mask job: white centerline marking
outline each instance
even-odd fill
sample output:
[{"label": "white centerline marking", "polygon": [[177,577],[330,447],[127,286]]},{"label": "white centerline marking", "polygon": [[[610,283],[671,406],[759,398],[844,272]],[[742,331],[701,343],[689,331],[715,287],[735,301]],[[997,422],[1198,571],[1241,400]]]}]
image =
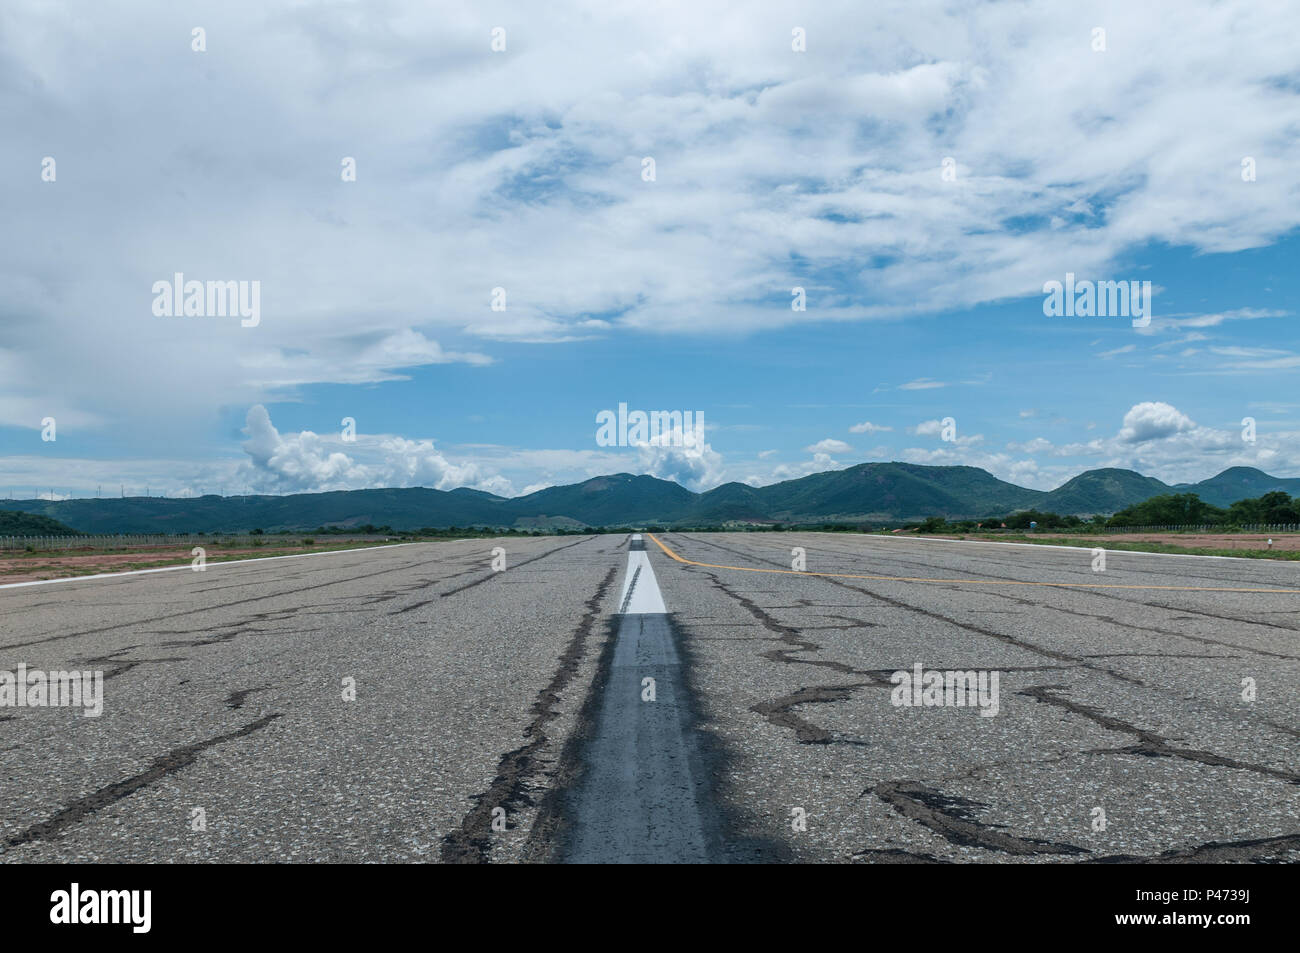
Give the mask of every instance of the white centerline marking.
[{"label": "white centerline marking", "polygon": [[[646,614],[663,614],[667,611],[647,552],[643,550],[633,550],[628,553],[628,560],[618,604],[623,615]],[[633,541],[639,541],[640,536],[634,536]],[[632,580],[636,579],[636,586],[632,587]]]}]

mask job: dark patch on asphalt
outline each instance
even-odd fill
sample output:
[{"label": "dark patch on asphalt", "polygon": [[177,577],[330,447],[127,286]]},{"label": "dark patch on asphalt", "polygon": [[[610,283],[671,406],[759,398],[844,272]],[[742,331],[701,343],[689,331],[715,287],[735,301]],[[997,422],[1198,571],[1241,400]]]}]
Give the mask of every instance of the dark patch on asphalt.
[{"label": "dark patch on asphalt", "polygon": [[799,653],[822,651],[821,645],[801,637],[801,630],[778,621],[768,611],[746,596],[732,590],[713,572],[706,572],[714,587],[734,600],[745,609],[768,631],[790,648],[775,649],[759,654],[764,659],[785,664],[799,664],[825,668],[844,675],[868,676],[870,681],[839,685],[805,687],[795,693],[755,704],[750,710],[765,717],[770,724],[793,730],[799,743],[826,744],[839,743],[863,745],[862,741],[838,736],[798,715],[792,709],[799,705],[843,701],[862,687],[892,687],[887,674],[856,669],[852,666],[832,660],[794,657]]},{"label": "dark patch on asphalt", "polygon": [[606,682],[621,619],[620,615],[611,615],[606,620],[602,645],[591,684],[578,712],[573,730],[565,741],[551,776],[551,783],[538,802],[538,811],[523,852],[523,861],[549,863],[556,861],[559,846],[564,840],[571,822],[565,815],[564,803],[570,789],[577,784],[585,768],[581,753],[593,734],[604,686]]},{"label": "dark patch on asphalt", "polygon": [[1112,653],[1095,654],[1084,656],[1086,658],[1154,658],[1187,659],[1217,659],[1224,660],[1239,659],[1240,656],[1210,655],[1202,654],[1180,653],[1135,652],[1129,653],[1116,652]]},{"label": "dark patch on asphalt", "polygon": [[[704,863],[716,855],[716,830],[711,797],[688,724],[687,699],[671,624],[666,614],[621,614],[611,662],[602,690],[595,725],[581,756],[587,768],[566,799],[565,812],[572,820],[557,859],[573,863]],[[645,679],[654,679],[655,699],[644,699]]]},{"label": "dark patch on asphalt", "polygon": [[706,572],[712,582],[713,587],[721,591],[749,611],[762,626],[790,648],[773,650],[760,655],[768,660],[788,664],[803,664],[830,669],[840,674],[851,675],[868,674],[844,663],[831,660],[796,658],[792,656],[797,653],[821,651],[822,645],[800,637],[801,630],[778,621],[767,611],[752,600],[726,586],[714,572]]},{"label": "dark patch on asphalt", "polygon": [[865,862],[880,864],[949,864],[953,862],[941,859],[929,854],[909,851],[899,848],[889,848],[887,849],[866,849],[854,852],[853,858],[860,858]]},{"label": "dark patch on asphalt", "polygon": [[1300,833],[1274,837],[1225,842],[1214,841],[1191,848],[1168,851],[1152,856],[1112,855],[1090,859],[1088,863],[1113,864],[1139,864],[1277,863],[1294,861],[1294,857],[1286,858],[1282,855],[1300,853]]},{"label": "dark patch on asphalt", "polygon": [[49,819],[32,826],[5,841],[5,847],[10,848],[35,841],[48,839],[95,813],[131,795],[166,776],[173,774],[193,764],[199,754],[210,748],[255,733],[283,715],[273,713],[234,731],[205,740],[176,748],[156,758],[145,771],[130,778],[106,786],[65,806]]},{"label": "dark patch on asphalt", "polygon": [[586,610],[569,641],[549,682],[539,693],[530,710],[534,717],[523,733],[528,743],[501,756],[496,776],[486,792],[474,796],[475,805],[465,816],[458,827],[443,838],[440,860],[445,863],[485,863],[490,861],[492,810],[499,807],[505,810],[508,830],[514,813],[535,803],[528,789],[528,782],[543,769],[538,757],[549,740],[544,729],[548,723],[558,717],[560,695],[576,676],[602,602],[617,573],[617,567],[611,567],[592,596],[584,602]]},{"label": "dark patch on asphalt", "polygon": [[[695,662],[688,644],[670,614],[637,615],[614,618],[595,679],[581,714],[581,724],[564,753],[564,771],[571,781],[549,806],[557,816],[553,829],[557,835],[548,859],[563,862],[686,862],[733,863],[789,861],[789,847],[778,840],[753,837],[742,829],[741,820],[723,808],[713,788],[714,780],[734,776],[729,754],[715,736],[703,727],[693,677]],[[641,678],[656,678],[656,702],[641,701]]]},{"label": "dark patch on asphalt", "polygon": [[629,604],[633,596],[641,572],[641,568],[639,565],[634,572],[630,582],[625,596],[619,610],[620,614],[626,613]]},{"label": "dark patch on asphalt", "polygon": [[249,695],[259,691],[262,691],[271,686],[262,686],[234,691],[230,693],[224,703],[228,709],[236,710],[241,708]]},{"label": "dark patch on asphalt", "polygon": [[1088,850],[1074,845],[1032,838],[1021,838],[982,824],[975,818],[975,812],[987,806],[967,799],[948,795],[915,781],[901,780],[880,783],[869,789],[901,815],[924,826],[955,845],[993,850],[1020,856],[1047,854],[1086,854]]},{"label": "dark patch on asphalt", "polygon": [[857,689],[874,685],[874,681],[850,684],[805,687],[789,695],[754,705],[750,710],[765,717],[771,725],[793,730],[799,743],[816,744],[845,743],[861,745],[865,742],[839,737],[827,730],[806,720],[792,710],[799,705],[836,702],[847,700]]},{"label": "dark patch on asphalt", "polygon": [[696,674],[700,669],[697,650],[674,616],[669,616],[682,665],[681,675],[687,702],[688,728],[693,734],[701,760],[702,777],[713,779],[713,819],[718,822],[718,845],[728,863],[790,863],[795,859],[790,845],[783,839],[765,833],[755,836],[752,818],[742,815],[739,805],[745,801],[739,792],[722,790],[726,779],[738,777],[734,754],[719,736],[706,728],[703,700],[709,687],[698,683]]},{"label": "dark patch on asphalt", "polygon": [[[821,613],[823,618],[843,620],[841,624],[803,627],[803,631],[817,631],[821,630],[842,631],[848,631],[859,629],[880,627],[878,623],[868,621],[837,614],[831,614]],[[809,608],[807,607],[793,606],[788,608]],[[767,607],[770,608],[782,608],[780,607]]]},{"label": "dark patch on asphalt", "polygon": [[183,662],[188,659],[181,657],[170,657],[139,659],[121,659],[117,657],[126,652],[132,651],[142,646],[127,646],[103,656],[78,660],[74,664],[78,666],[106,666],[110,670],[104,671],[104,682],[126,673],[143,664],[159,664]]},{"label": "dark patch on asphalt", "polygon": [[394,611],[388,614],[394,616],[410,612],[436,601],[441,597],[436,594],[433,598],[418,601],[402,608]]},{"label": "dark patch on asphalt", "polygon": [[1088,719],[1109,730],[1130,734],[1138,738],[1138,744],[1119,749],[1112,749],[1114,753],[1120,753],[1152,757],[1171,757],[1212,766],[1244,770],[1284,780],[1294,784],[1300,784],[1300,775],[1261,765],[1243,762],[1207,751],[1180,748],[1172,746],[1167,738],[1154,732],[1139,728],[1103,712],[1098,708],[1068,699],[1055,692],[1065,686],[1036,686],[1017,692],[1041,702],[1059,707]]}]

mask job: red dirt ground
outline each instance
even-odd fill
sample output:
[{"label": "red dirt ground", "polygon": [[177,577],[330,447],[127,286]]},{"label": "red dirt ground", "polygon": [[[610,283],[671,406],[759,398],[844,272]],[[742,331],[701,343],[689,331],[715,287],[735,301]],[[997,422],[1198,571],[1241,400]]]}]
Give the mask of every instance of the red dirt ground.
[{"label": "red dirt ground", "polygon": [[[68,578],[93,572],[107,572],[122,571],[133,568],[159,568],[169,565],[179,565],[191,562],[190,546],[180,547],[159,547],[130,552],[95,553],[78,555],[63,555],[55,553],[40,553],[32,554],[6,553],[0,554],[0,583],[22,582],[58,578]],[[284,546],[280,547],[222,548],[208,549],[207,554],[209,562],[226,557],[254,558],[260,556],[285,555],[300,552],[328,551],[329,547]]]},{"label": "red dirt ground", "polygon": [[[1267,540],[1272,537],[1274,550],[1300,550],[1300,534],[1184,534],[1162,533],[1121,533],[1080,535],[1070,534],[1066,536],[1047,531],[1033,534],[1045,538],[1060,537],[1075,540],[1085,540],[1114,543],[1118,542],[1155,543],[1191,548],[1268,550]],[[972,535],[967,538],[981,538],[997,540],[995,536],[983,537]]]}]

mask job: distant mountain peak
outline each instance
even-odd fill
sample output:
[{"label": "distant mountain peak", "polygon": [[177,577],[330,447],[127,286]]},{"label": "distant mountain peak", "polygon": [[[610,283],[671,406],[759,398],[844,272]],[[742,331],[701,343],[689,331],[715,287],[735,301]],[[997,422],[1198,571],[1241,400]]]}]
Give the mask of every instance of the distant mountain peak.
[{"label": "distant mountain peak", "polygon": [[938,516],[954,519],[1000,516],[1030,508],[1067,515],[1111,514],[1159,494],[1194,491],[1204,501],[1220,507],[1278,489],[1300,495],[1300,479],[1273,477],[1253,467],[1232,467],[1200,483],[1172,486],[1129,469],[1110,467],[1082,472],[1050,492],[1017,486],[970,465],[936,466],[895,461],[870,461],[759,487],[733,481],[703,493],[694,493],[676,482],[648,474],[614,473],[506,499],[478,489],[387,488],[253,497],[150,498],[0,501],[0,511],[37,513],[90,533],[205,532],[308,530],[321,526],[387,525],[397,529],[458,526],[498,526],[526,528],[639,525],[720,525],[726,523],[894,523]]}]

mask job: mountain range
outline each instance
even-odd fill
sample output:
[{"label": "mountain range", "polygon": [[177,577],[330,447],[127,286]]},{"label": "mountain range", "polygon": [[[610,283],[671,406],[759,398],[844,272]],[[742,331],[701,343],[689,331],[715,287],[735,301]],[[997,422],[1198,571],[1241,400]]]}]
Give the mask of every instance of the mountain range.
[{"label": "mountain range", "polygon": [[521,497],[507,498],[466,487],[447,491],[426,488],[370,489],[272,496],[171,498],[147,497],[0,501],[0,511],[36,514],[89,533],[153,533],[311,530],[321,527],[387,526],[396,529],[484,526],[532,529],[627,525],[717,525],[727,523],[821,522],[894,523],[941,515],[949,519],[1000,516],[1023,508],[1084,516],[1112,513],[1162,493],[1192,492],[1218,507],[1275,490],[1300,495],[1300,479],[1275,477],[1253,468],[1234,467],[1199,483],[1170,485],[1131,470],[1110,468],[1086,471],[1051,491],[1028,489],[998,479],[982,469],[964,466],[928,466],[895,462],[862,464],[759,487],[732,482],[698,494],[671,481],[622,473],[597,477],[575,484],[549,487]]}]

